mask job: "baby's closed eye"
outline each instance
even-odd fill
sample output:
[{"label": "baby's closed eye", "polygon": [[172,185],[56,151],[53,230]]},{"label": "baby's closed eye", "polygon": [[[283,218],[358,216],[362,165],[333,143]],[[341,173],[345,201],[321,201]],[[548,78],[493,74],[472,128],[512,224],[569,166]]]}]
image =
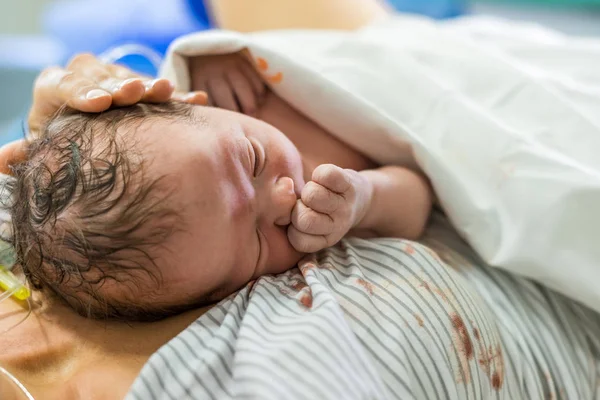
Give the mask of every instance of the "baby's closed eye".
[{"label": "baby's closed eye", "polygon": [[251,149],[252,155],[251,157],[252,161],[252,165],[253,177],[257,177],[260,175],[264,168],[266,158],[264,150],[262,146],[252,139],[248,139]]}]

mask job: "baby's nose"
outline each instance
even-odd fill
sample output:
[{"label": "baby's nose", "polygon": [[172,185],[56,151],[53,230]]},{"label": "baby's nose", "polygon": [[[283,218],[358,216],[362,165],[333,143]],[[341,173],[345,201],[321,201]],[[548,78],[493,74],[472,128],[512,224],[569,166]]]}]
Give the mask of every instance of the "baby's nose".
[{"label": "baby's nose", "polygon": [[274,224],[282,226],[289,225],[291,220],[291,213],[297,199],[294,189],[294,181],[289,177],[280,177],[275,184],[273,199],[273,204],[275,215]]}]

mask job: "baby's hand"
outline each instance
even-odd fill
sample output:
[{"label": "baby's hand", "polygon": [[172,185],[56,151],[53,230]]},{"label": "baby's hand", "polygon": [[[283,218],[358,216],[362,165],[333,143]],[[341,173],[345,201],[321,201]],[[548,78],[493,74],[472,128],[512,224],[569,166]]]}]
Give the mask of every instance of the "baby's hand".
[{"label": "baby's hand", "polygon": [[298,251],[307,253],[315,252],[333,245],[343,238],[350,230],[360,222],[365,215],[371,202],[372,192],[372,185],[356,171],[341,168],[331,164],[324,164],[317,167],[312,174],[312,181],[308,182],[302,190],[301,197],[292,211],[291,224],[288,229],[288,238],[293,247]]},{"label": "baby's hand", "polygon": [[209,105],[251,115],[256,112],[266,92],[266,86],[258,73],[246,58],[240,53],[195,57],[190,60],[190,72],[192,80],[192,87],[205,91],[208,95]]}]

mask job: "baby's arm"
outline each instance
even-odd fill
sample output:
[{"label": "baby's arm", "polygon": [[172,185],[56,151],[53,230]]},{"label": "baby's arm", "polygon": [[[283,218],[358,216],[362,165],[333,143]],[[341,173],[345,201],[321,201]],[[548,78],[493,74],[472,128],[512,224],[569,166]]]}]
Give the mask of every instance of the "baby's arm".
[{"label": "baby's arm", "polygon": [[397,166],[389,166],[359,172],[327,164],[314,169],[311,181],[306,184],[292,213],[291,224],[288,230],[288,238],[295,249],[302,252],[314,252],[333,245],[352,230],[370,231],[379,236],[416,239],[422,234],[430,212],[432,203],[432,192],[426,179],[413,171]]},{"label": "baby's arm", "polygon": [[364,217],[354,228],[374,231],[378,236],[389,237],[396,237],[414,240],[421,236],[427,222],[431,209],[433,195],[428,182],[424,177],[408,169],[396,166],[386,166],[376,169],[362,171],[358,173],[367,180],[372,188],[371,200]]}]

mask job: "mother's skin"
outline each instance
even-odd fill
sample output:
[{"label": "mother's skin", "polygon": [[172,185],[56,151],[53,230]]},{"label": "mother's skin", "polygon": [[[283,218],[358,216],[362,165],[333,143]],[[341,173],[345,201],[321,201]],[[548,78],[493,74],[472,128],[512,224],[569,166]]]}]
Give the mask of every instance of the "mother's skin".
[{"label": "mother's skin", "polygon": [[[33,297],[34,310],[27,320],[7,333],[0,335],[0,364],[18,378],[36,398],[47,400],[60,399],[112,399],[123,398],[144,364],[153,353],[204,313],[208,308],[198,309],[155,323],[126,323],[85,319],[62,304],[35,293]],[[248,19],[248,10],[240,9],[238,0],[212,0],[211,4],[217,21],[223,28],[242,31],[250,31],[275,28],[328,28],[351,29],[362,26],[385,13],[375,0],[257,0],[245,3],[252,4],[254,19]],[[93,79],[81,86],[81,79],[57,92],[57,80],[47,79],[37,83],[30,123],[33,128],[59,105],[65,102],[80,109],[93,108],[106,101],[106,97],[82,102],[80,95],[94,85]],[[320,129],[271,94],[259,115],[281,129],[291,119],[305,127]],[[140,101],[162,101],[170,98],[170,90],[162,84],[144,94],[143,85],[136,82],[127,84],[124,90],[113,93],[113,101],[124,104]],[[0,333],[24,316],[23,306],[12,300],[0,302]],[[5,171],[10,164],[23,158],[18,145],[4,148],[0,155],[0,170]],[[9,387],[0,376],[0,392],[3,400],[10,400],[12,392],[15,399],[23,399],[15,389],[6,393]],[[75,77],[95,77],[99,72],[81,65]],[[283,107],[290,118],[284,122],[278,118]],[[202,102],[202,96],[195,95],[191,102]],[[122,75],[121,82],[128,77]]]},{"label": "mother's skin", "polygon": [[[0,364],[18,378],[36,399],[52,400],[75,399],[122,399],[149,356],[203,314],[207,309],[197,309],[159,322],[126,324],[121,322],[94,320],[83,318],[61,303],[56,303],[37,297],[40,304],[23,323],[0,337]],[[20,320],[25,315],[22,306],[13,301],[0,302],[0,331]],[[0,383],[0,394],[3,400],[12,399],[3,392]]]}]

